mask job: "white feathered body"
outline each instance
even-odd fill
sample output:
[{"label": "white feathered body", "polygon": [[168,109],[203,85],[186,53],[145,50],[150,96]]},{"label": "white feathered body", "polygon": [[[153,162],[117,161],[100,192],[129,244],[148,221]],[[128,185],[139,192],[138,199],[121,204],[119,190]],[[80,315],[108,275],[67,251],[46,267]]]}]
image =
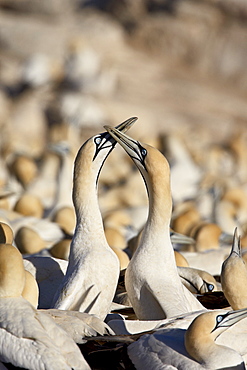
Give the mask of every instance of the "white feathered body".
[{"label": "white feathered body", "polygon": [[5,362],[10,362],[16,366],[35,370],[80,369],[85,370],[90,368],[81,354],[79,349],[73,340],[67,335],[63,329],[56,325],[52,318],[43,313],[38,311],[22,297],[8,298],[0,299],[0,361]]}]

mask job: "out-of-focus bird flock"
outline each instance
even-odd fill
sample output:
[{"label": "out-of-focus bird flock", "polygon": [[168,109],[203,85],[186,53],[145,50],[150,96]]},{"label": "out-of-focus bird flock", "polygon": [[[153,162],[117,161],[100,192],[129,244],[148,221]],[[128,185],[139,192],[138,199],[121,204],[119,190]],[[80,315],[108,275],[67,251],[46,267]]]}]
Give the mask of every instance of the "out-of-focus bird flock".
[{"label": "out-of-focus bird flock", "polygon": [[[170,164],[173,207],[171,222],[171,238],[175,250],[177,265],[202,270],[204,275],[199,278],[205,285],[198,287],[195,280],[190,288],[207,308],[230,307],[231,299],[221,305],[224,296],[221,285],[221,267],[233,248],[235,227],[240,237],[241,250],[239,259],[247,259],[247,110],[246,106],[247,88],[247,6],[245,1],[146,0],[134,1],[53,1],[0,0],[0,219],[1,223],[0,242],[15,245],[24,257],[37,256],[50,256],[67,261],[76,223],[76,216],[72,200],[73,166],[76,155],[81,145],[92,136],[105,131],[104,125],[115,126],[129,117],[137,116],[138,120],[130,131],[131,137],[151,145],[163,153]],[[107,242],[119,258],[121,274],[125,271],[135,249],[148,215],[148,198],[142,177],[122,148],[118,144],[105,162],[99,177],[98,196]],[[114,369],[133,368],[126,354],[126,346],[102,345],[102,337],[98,342],[88,341],[83,352],[85,356],[103,349],[111,357],[114,351],[120,356],[114,363]],[[124,287],[120,282],[114,302],[128,305]],[[52,277],[48,270],[38,277],[39,288]],[[44,297],[39,301],[39,309],[49,309],[49,300]],[[95,369],[106,368],[94,364],[97,358],[92,356],[90,366]],[[102,351],[98,359],[104,363],[105,358]],[[211,289],[221,295],[209,296]],[[67,264],[62,265],[61,277],[65,272]],[[231,304],[233,309],[244,308],[240,305]],[[133,313],[126,317],[135,318]]]}]

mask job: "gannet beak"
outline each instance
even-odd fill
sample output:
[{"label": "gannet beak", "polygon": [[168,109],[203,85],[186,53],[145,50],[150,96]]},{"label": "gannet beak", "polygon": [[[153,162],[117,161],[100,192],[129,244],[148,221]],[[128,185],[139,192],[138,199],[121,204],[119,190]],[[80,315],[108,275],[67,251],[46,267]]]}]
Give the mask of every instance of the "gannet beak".
[{"label": "gannet beak", "polygon": [[[100,151],[103,149],[109,148],[109,154],[110,152],[115,146],[117,142],[108,132],[104,132],[94,137],[94,139],[96,146],[96,150],[94,155],[93,160],[94,161]],[[138,118],[136,117],[131,117],[123,122],[116,126],[116,129],[120,130],[119,132],[124,131],[122,132],[126,132],[134,123]]]},{"label": "gannet beak", "polygon": [[216,318],[216,325],[212,332],[218,328],[229,327],[233,325],[244,318],[247,317],[247,308],[243,308],[245,309],[242,309],[234,311],[230,311],[225,314],[219,314]]},{"label": "gannet beak", "polygon": [[[138,118],[136,117],[131,117],[118,125],[113,129],[115,129],[122,133],[125,132],[131,128]],[[105,138],[105,142],[109,141],[113,144],[115,145],[116,144],[116,140],[114,139],[112,135],[109,134],[109,132],[106,132],[100,135]],[[106,127],[105,125],[104,128]]]},{"label": "gannet beak", "polygon": [[136,121],[137,121],[138,117],[132,117],[128,119],[116,126],[115,128],[122,132],[125,132],[131,128]]},{"label": "gannet beak", "polygon": [[192,238],[188,236],[175,232],[174,230],[170,230],[170,236],[173,244],[191,244],[195,244],[195,240]]},{"label": "gannet beak", "polygon": [[236,227],[235,229],[233,239],[231,254],[235,253],[239,258],[241,255],[241,247],[240,243],[241,243],[239,235],[238,237],[237,229]]},{"label": "gannet beak", "polygon": [[140,143],[137,141],[131,138],[116,128],[109,126],[104,126],[104,127],[108,132],[125,150],[133,160],[137,160],[138,161],[145,167],[144,163],[144,159],[147,153],[146,149],[142,147]]}]

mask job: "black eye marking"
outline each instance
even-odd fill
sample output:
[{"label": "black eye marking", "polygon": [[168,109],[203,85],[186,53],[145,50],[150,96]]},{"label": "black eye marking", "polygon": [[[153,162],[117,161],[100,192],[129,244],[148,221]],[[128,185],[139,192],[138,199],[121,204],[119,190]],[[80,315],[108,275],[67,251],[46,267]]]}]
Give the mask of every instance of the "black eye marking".
[{"label": "black eye marking", "polygon": [[145,157],[147,154],[147,150],[143,148],[141,151],[142,156]]},{"label": "black eye marking", "polygon": [[95,144],[98,145],[100,144],[102,140],[101,137],[96,137],[94,140]]},{"label": "black eye marking", "polygon": [[108,133],[104,133],[100,135],[95,137],[94,140],[94,142],[96,146],[95,155],[94,153],[93,162],[97,156],[102,149],[113,148],[115,147],[116,143],[116,141],[112,139],[110,135]]},{"label": "black eye marking", "polygon": [[[144,161],[147,154],[147,150],[141,146],[141,145],[138,141],[137,144],[139,148],[140,154],[137,156],[140,158],[132,157],[140,161],[145,169],[147,170],[145,165],[145,161]],[[141,153],[141,158],[140,156]]]},{"label": "black eye marking", "polygon": [[[211,333],[215,331],[218,327],[218,325],[222,322],[224,318],[228,316],[228,313],[225,314],[221,315],[218,315],[216,318],[216,324],[214,328],[211,332]],[[226,324],[224,325],[220,325],[223,327],[227,326]]]},{"label": "black eye marking", "polygon": [[218,325],[223,319],[223,316],[222,315],[218,315],[216,318],[216,321]]},{"label": "black eye marking", "polygon": [[214,287],[214,285],[212,284],[207,284],[208,289],[210,292],[213,291]]}]

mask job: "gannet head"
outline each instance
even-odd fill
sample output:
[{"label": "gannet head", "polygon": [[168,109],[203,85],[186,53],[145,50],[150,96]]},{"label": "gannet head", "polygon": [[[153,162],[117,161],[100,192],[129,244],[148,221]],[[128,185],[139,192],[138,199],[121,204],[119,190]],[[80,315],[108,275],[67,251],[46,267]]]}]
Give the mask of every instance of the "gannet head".
[{"label": "gannet head", "polygon": [[10,244],[0,244],[0,298],[13,297],[17,297],[21,296],[25,283],[25,274],[22,256],[17,248]]},{"label": "gannet head", "polygon": [[[92,167],[92,170],[96,170],[98,176],[103,165],[107,157],[115,146],[116,142],[108,132],[103,132],[103,133],[93,136],[86,141],[81,147],[78,152],[77,156],[75,160],[75,166],[79,161],[80,166],[84,166],[87,171]],[[132,117],[119,124],[117,127],[120,131],[127,131],[134,123],[137,119],[137,117]]]},{"label": "gannet head", "polygon": [[203,348],[206,343],[211,343],[223,332],[233,325],[247,316],[247,308],[235,311],[230,311],[226,312],[218,310],[208,312],[201,314],[194,319],[188,328],[185,334],[185,346],[188,353],[199,362],[202,362],[202,356]]},{"label": "gannet head", "polygon": [[[98,180],[102,167],[106,159],[115,146],[117,141],[107,132],[103,132],[103,133],[93,136],[86,141],[81,147],[78,152],[75,160],[74,169],[73,201],[76,203],[77,194],[80,194],[79,188],[82,191],[87,191],[87,189],[91,188],[91,184],[95,182],[95,188],[97,188]],[[134,123],[137,119],[137,117],[132,117],[121,123],[117,126],[120,131],[125,131],[129,129]]]},{"label": "gannet head", "polygon": [[[141,143],[128,136],[122,132],[115,128],[108,126],[104,126],[109,133],[125,150],[132,159],[140,171],[142,175],[148,191],[151,186],[154,192],[157,185],[159,185],[157,179],[160,179],[163,183],[165,189],[165,183],[167,183],[167,189],[169,186],[169,193],[170,191],[170,170],[169,165],[166,159],[161,152],[157,149],[147,144]],[[168,181],[163,182],[164,178]]]}]

